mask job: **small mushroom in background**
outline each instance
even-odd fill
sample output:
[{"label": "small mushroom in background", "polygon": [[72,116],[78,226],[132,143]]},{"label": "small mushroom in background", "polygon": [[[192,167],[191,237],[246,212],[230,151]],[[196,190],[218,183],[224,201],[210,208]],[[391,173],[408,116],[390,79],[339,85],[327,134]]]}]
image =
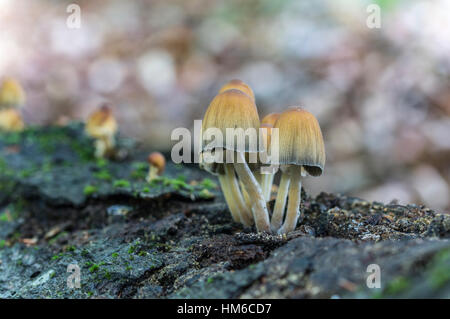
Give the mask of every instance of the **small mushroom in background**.
[{"label": "small mushroom in background", "polygon": [[[291,108],[282,113],[276,122],[274,128],[279,128],[279,163],[281,166],[282,175],[279,187],[274,210],[271,222],[272,231],[276,231],[280,234],[284,234],[294,230],[300,215],[300,209],[302,177],[307,175],[318,176],[322,174],[325,163],[325,151],[322,133],[317,119],[309,112],[297,107]],[[282,225],[286,200],[289,195],[287,211],[283,225]]]},{"label": "small mushroom in background", "polygon": [[103,105],[99,110],[95,111],[88,117],[85,128],[85,131],[87,135],[95,139],[95,156],[98,158],[102,158],[110,155],[113,153],[115,146],[115,135],[117,131],[117,124],[116,120],[113,115],[111,109],[107,105]]},{"label": "small mushroom in background", "polygon": [[0,131],[11,132],[17,132],[21,131],[24,127],[24,123],[22,119],[22,117],[19,111],[15,109],[0,109]]},{"label": "small mushroom in background", "polygon": [[25,104],[25,93],[23,89],[19,83],[15,80],[11,78],[5,78],[0,87],[0,130],[5,131],[20,131],[25,127],[20,111],[17,109]]},{"label": "small mushroom in background", "polygon": [[[268,155],[270,155],[270,151],[271,139],[272,129],[274,126],[276,121],[279,117],[280,113],[270,113],[263,118],[261,122],[262,134],[265,149]],[[269,173],[261,173],[260,181],[262,190],[265,197],[266,201],[270,200],[271,191],[272,189],[273,181],[275,174]]]},{"label": "small mushroom in background", "polygon": [[0,90],[0,109],[11,108],[17,108],[21,107],[25,104],[26,98],[25,92],[19,82],[11,78],[5,78],[2,83]]},{"label": "small mushroom in background", "polygon": [[[260,124],[258,113],[253,99],[241,91],[236,89],[231,89],[219,94],[213,99],[206,112],[203,121],[202,128],[202,132],[206,132],[207,128],[215,128],[219,130],[224,138],[221,144],[215,140],[208,140],[203,136],[203,152],[221,151],[224,155],[229,154],[233,160],[233,164],[225,162],[224,166],[226,175],[230,181],[235,181],[236,177],[235,172],[242,183],[249,196],[252,200],[252,210],[253,216],[257,230],[269,232],[270,228],[269,217],[265,200],[260,186],[249,167],[246,158],[246,153],[258,153],[260,149],[252,149],[248,143],[241,149],[234,143],[227,142],[226,137],[226,128],[241,128],[243,133],[248,129],[253,129],[258,132]],[[233,185],[229,185],[232,189],[236,188],[237,182]],[[241,216],[245,215],[241,211]]]},{"label": "small mushroom in background", "polygon": [[148,156],[149,170],[146,180],[149,183],[154,180],[160,175],[164,172],[165,167],[166,163],[165,157],[159,152],[153,152]]}]

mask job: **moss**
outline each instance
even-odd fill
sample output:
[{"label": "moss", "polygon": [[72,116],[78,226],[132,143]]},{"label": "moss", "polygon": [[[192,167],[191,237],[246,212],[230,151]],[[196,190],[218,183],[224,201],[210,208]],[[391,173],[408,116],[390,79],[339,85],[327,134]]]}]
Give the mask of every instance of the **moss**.
[{"label": "moss", "polygon": [[20,142],[21,138],[21,132],[3,132],[4,135],[2,139],[3,140],[5,144],[10,145],[18,144]]},{"label": "moss", "polygon": [[207,279],[207,283],[209,284],[213,283],[214,279],[211,277]]},{"label": "moss", "polygon": [[108,280],[110,280],[112,276],[111,277],[111,273],[107,270],[105,269],[103,273],[103,277]]},{"label": "moss", "polygon": [[11,219],[10,215],[8,214],[10,213],[4,212],[0,214],[0,222],[9,222]]},{"label": "moss", "polygon": [[128,250],[128,254],[133,254],[135,252],[136,248],[135,246],[130,246]]},{"label": "moss", "polygon": [[76,251],[76,247],[72,245],[70,246],[69,246],[64,250],[67,252],[74,252]]},{"label": "moss", "polygon": [[63,253],[59,253],[61,254],[57,254],[51,257],[53,258],[50,259],[54,260],[58,260],[62,258],[64,256]]},{"label": "moss", "polygon": [[120,179],[122,180],[115,180],[113,183],[113,187],[118,188],[125,188],[130,187],[130,182],[126,180]]},{"label": "moss", "polygon": [[101,158],[99,158],[98,160],[97,158],[96,165],[99,168],[103,168],[107,166],[108,164],[108,163],[107,159]]},{"label": "moss", "polygon": [[148,164],[144,162],[135,162],[131,164],[133,169],[130,175],[131,175],[132,178],[137,179],[145,179],[145,178],[147,175],[148,168]]},{"label": "moss", "polygon": [[94,173],[94,177],[98,179],[106,181],[110,181],[112,180],[112,176],[111,175],[106,169],[102,169],[101,171]]},{"label": "moss", "polygon": [[98,187],[97,187],[93,185],[86,185],[83,190],[83,193],[87,196],[89,196],[97,192],[98,191]]},{"label": "moss", "polygon": [[407,278],[400,276],[393,279],[393,280],[389,282],[383,292],[386,295],[396,295],[404,291],[409,288],[411,283],[410,282]]},{"label": "moss", "polygon": [[114,253],[112,253],[112,258],[116,258],[120,255],[116,252]]},{"label": "moss", "polygon": [[142,190],[143,193],[149,193],[150,192],[150,188],[148,187],[144,187]]},{"label": "moss", "polygon": [[210,179],[208,178],[204,178],[206,179],[203,179],[200,183],[201,186],[206,189],[213,189],[217,188],[217,184]]},{"label": "moss", "polygon": [[4,248],[6,245],[6,240],[2,239],[0,241],[0,249]]},{"label": "moss", "polygon": [[186,183],[185,178],[183,175],[181,175],[174,179],[173,179],[162,177],[162,182],[163,186],[170,187],[175,190],[180,191],[178,190],[184,189],[189,191],[193,191],[194,189],[192,186]]},{"label": "moss", "polygon": [[449,282],[450,282],[450,249],[446,249],[441,251],[437,254],[433,258],[431,266],[429,270],[429,277],[430,283],[433,287],[433,288],[437,289],[441,288]]},{"label": "moss", "polygon": [[18,172],[18,174],[19,178],[27,178],[31,176],[35,171],[35,169],[24,169]]},{"label": "moss", "polygon": [[93,264],[89,269],[90,272],[93,273],[97,271],[98,271],[98,270],[100,266],[97,264]]}]

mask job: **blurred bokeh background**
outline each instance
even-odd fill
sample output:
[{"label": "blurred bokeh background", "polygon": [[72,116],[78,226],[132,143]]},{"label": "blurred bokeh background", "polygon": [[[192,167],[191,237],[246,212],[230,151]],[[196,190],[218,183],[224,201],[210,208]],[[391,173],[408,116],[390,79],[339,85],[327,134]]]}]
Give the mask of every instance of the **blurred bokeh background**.
[{"label": "blurred bokeh background", "polygon": [[[327,165],[323,177],[307,179],[306,188],[313,194],[323,191],[339,192],[385,202],[396,199],[401,203],[422,203],[441,211],[449,210],[450,151],[450,0],[365,1],[357,0],[247,0],[243,1],[179,0],[102,1],[0,0],[0,76],[14,76],[24,84],[28,98],[23,113],[26,122],[32,124],[64,123],[71,119],[83,119],[103,101],[111,101],[123,135],[136,138],[156,149],[171,149],[170,132],[177,127],[193,127],[193,119],[200,119],[209,103],[222,84],[235,77],[245,81],[254,89],[260,116],[294,105],[302,105],[318,117],[324,134],[327,152]],[[369,29],[366,24],[367,6],[376,2],[381,8],[381,28]],[[67,28],[67,5],[75,3],[81,7],[81,29]]]}]

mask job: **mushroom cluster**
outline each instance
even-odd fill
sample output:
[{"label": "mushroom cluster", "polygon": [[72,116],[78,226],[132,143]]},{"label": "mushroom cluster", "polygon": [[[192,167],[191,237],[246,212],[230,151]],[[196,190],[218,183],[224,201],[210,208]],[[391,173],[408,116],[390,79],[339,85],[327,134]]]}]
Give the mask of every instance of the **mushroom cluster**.
[{"label": "mushroom cluster", "polygon": [[2,83],[0,87],[0,131],[20,131],[24,128],[24,124],[19,108],[25,104],[25,93],[23,89],[19,83],[15,80],[11,78],[5,78]]},{"label": "mushroom cluster", "polygon": [[[218,177],[223,194],[234,221],[250,226],[255,225],[258,232],[285,234],[294,230],[300,216],[301,187],[303,177],[322,175],[325,162],[325,150],[321,130],[317,119],[309,112],[299,107],[291,107],[280,114],[272,113],[266,116],[260,122],[253,91],[248,85],[239,80],[232,80],[223,86],[211,102],[207,109],[202,122],[200,148],[200,167]],[[276,171],[262,170],[267,167],[267,162],[261,159],[265,156],[270,156],[276,152],[278,156],[269,165],[281,168],[281,177],[273,213],[270,217],[267,203],[271,198],[273,181]],[[256,135],[257,143],[252,143],[251,129],[260,133]]]}]

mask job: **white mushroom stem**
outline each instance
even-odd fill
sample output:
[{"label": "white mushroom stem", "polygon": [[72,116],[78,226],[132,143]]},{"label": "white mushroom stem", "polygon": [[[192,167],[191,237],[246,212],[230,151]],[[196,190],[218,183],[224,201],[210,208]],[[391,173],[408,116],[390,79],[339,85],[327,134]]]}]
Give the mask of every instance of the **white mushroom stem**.
[{"label": "white mushroom stem", "polygon": [[274,175],[275,174],[261,174],[261,185],[262,189],[266,202],[270,201],[270,197],[273,183]]},{"label": "white mushroom stem", "polygon": [[149,171],[147,176],[146,181],[150,183],[152,181],[158,177],[158,168],[156,166],[152,165],[149,166]]},{"label": "white mushroom stem", "polygon": [[115,145],[115,140],[114,135],[110,135],[106,136],[105,135],[95,140],[95,148],[96,148],[95,152],[95,156],[98,158],[102,158],[112,150],[114,149]]},{"label": "white mushroom stem", "polygon": [[253,216],[258,232],[270,232],[270,228],[269,217],[267,209],[266,204],[261,188],[256,179],[253,175],[246,162],[244,156],[242,152],[236,152],[237,156],[237,161],[235,161],[234,166],[237,174],[239,178],[242,182],[250,197],[253,200],[252,207]]},{"label": "white mushroom stem", "polygon": [[107,145],[105,140],[101,138],[95,140],[95,157],[98,158],[103,158],[105,155],[107,149]]},{"label": "white mushroom stem", "polygon": [[247,191],[246,190],[242,182],[243,181],[239,181],[240,186],[242,194],[244,198],[246,206],[251,210],[251,201]]},{"label": "white mushroom stem", "polygon": [[247,206],[241,193],[238,181],[236,177],[234,168],[233,164],[224,164],[225,173],[227,180],[227,184],[228,190],[231,194],[232,205],[235,205],[240,217],[240,221],[246,226],[251,226],[253,223],[252,213],[251,212],[251,207]]},{"label": "white mushroom stem", "polygon": [[219,175],[218,177],[221,188],[225,198],[225,200],[230,211],[233,219],[236,222],[241,222],[240,217],[240,213],[235,201],[233,199],[232,192],[231,194],[230,188],[228,185],[228,180],[226,176],[227,175]]},{"label": "white mushroom stem", "polygon": [[113,134],[112,135],[108,135],[105,139],[106,149],[109,151],[114,149],[115,147],[115,138]]},{"label": "white mushroom stem", "polygon": [[271,228],[273,232],[277,232],[280,228],[283,222],[284,213],[289,190],[290,180],[290,175],[284,172],[283,171],[281,178],[276,199],[274,210],[271,221]]},{"label": "white mushroom stem", "polygon": [[283,225],[279,231],[280,234],[285,234],[290,232],[294,230],[297,224],[298,219],[300,215],[301,190],[302,183],[301,178],[302,180],[301,171],[297,171],[291,178],[291,185],[289,189],[289,197],[287,211],[285,220]]}]

